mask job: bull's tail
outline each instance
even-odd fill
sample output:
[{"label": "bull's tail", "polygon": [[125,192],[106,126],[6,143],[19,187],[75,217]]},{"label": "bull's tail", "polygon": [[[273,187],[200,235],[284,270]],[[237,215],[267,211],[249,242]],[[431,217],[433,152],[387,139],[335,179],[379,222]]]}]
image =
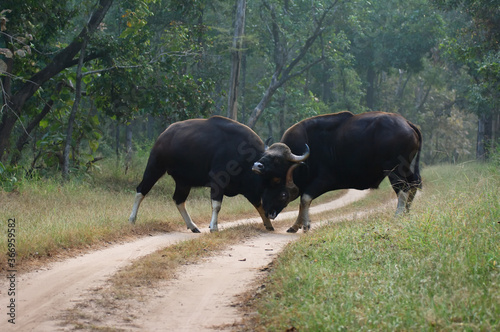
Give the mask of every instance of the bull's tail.
[{"label": "bull's tail", "polygon": [[415,125],[408,121],[408,123],[413,130],[414,130],[418,137],[419,144],[417,152],[411,163],[411,167],[410,168],[414,176],[412,183],[412,185],[420,189],[422,188],[422,183],[419,164],[420,164],[420,159],[422,144],[422,136],[421,132]]},{"label": "bull's tail", "polygon": [[167,169],[163,163],[159,161],[154,151],[152,151],[149,157],[146,168],[143,175],[143,179],[136,189],[137,193],[142,193],[145,197],[148,193],[157,181],[166,173]]}]

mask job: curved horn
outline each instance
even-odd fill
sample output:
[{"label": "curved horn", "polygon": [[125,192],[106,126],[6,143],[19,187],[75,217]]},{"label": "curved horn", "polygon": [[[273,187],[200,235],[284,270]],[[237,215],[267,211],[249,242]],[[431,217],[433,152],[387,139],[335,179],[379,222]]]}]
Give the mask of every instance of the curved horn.
[{"label": "curved horn", "polygon": [[299,163],[293,164],[289,169],[287,172],[286,179],[286,187],[289,193],[289,201],[291,201],[298,197],[299,193],[299,189],[298,188],[293,181],[293,173],[295,169],[304,163],[300,162]]},{"label": "curved horn", "polygon": [[288,169],[286,177],[286,186],[289,187],[295,186],[294,182],[293,181],[293,173],[295,169],[296,168],[302,164],[303,163],[298,163],[294,164]]},{"label": "curved horn", "polygon": [[306,144],[305,143],[306,151],[303,155],[296,155],[290,152],[290,154],[287,159],[290,161],[298,163],[305,161],[309,156],[310,154],[310,150],[308,145]]}]

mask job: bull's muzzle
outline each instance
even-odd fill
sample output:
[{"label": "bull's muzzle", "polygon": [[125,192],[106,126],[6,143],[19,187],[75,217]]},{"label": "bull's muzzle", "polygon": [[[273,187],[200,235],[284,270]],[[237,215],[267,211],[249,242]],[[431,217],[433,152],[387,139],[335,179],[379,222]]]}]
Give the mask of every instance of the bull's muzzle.
[{"label": "bull's muzzle", "polygon": [[274,210],[268,213],[266,213],[266,215],[269,219],[274,220],[277,216],[278,214],[276,210]]},{"label": "bull's muzzle", "polygon": [[258,161],[253,164],[252,171],[258,174],[262,174],[262,173],[264,169],[264,165],[260,162],[259,163]]}]

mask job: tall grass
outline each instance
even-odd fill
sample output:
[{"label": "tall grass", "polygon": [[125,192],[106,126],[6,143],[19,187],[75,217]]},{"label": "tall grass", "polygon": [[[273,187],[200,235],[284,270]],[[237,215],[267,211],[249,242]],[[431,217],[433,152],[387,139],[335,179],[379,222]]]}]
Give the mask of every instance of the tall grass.
[{"label": "tall grass", "polygon": [[500,175],[498,169],[487,165],[469,164],[460,166],[443,166],[427,168],[424,173],[424,192],[415,203],[411,214],[399,219],[392,217],[393,211],[379,212],[355,223],[334,224],[311,233],[288,247],[278,260],[266,283],[266,290],[254,304],[259,314],[247,328],[251,330],[270,331],[282,331],[294,328],[300,331],[377,330],[478,330],[491,331],[500,329]]},{"label": "tall grass", "polygon": [[[4,230],[4,235],[0,237],[0,248],[7,248],[7,222],[9,218],[16,218],[16,248],[18,269],[27,261],[39,260],[66,252],[71,249],[79,249],[158,231],[186,230],[184,222],[171,199],[175,188],[173,179],[167,175],[158,181],[141,205],[135,226],[128,225],[128,221],[135,194],[135,188],[141,180],[149,152],[140,148],[126,172],[123,163],[117,165],[115,160],[110,159],[101,161],[89,174],[84,172],[73,174],[71,181],[63,184],[56,174],[43,177],[33,173],[31,178],[24,178],[22,169],[9,173],[9,180],[14,177],[16,181],[0,190],[0,222]],[[189,212],[199,227],[208,227],[211,215],[210,190],[206,188],[195,188],[191,192],[186,204]],[[225,197],[219,217],[220,222],[248,217],[258,217],[257,211],[242,195],[234,197]],[[6,266],[6,255],[1,254],[0,259],[0,270]],[[336,193],[324,197],[323,200],[332,199],[340,194]]]},{"label": "tall grass", "polygon": [[[70,249],[79,249],[158,231],[185,230],[185,225],[172,200],[174,187],[173,180],[168,176],[163,177],[147,196],[140,208],[136,226],[129,225],[128,221],[135,194],[135,188],[140,181],[146,162],[147,155],[134,161],[126,175],[123,167],[116,167],[114,160],[102,163],[100,168],[88,175],[76,176],[68,183],[63,184],[56,178],[44,178],[20,179],[15,190],[9,192],[0,190],[0,221],[5,234],[0,236],[0,248],[7,248],[7,222],[9,218],[16,218],[16,248],[18,269],[28,261],[38,260],[66,252]],[[208,188],[199,188],[192,191],[187,203],[187,207],[194,221],[201,227],[208,227],[211,214],[211,207]],[[258,216],[253,206],[242,196],[225,199],[220,216],[221,221],[237,217]],[[0,257],[0,267],[5,268],[6,257],[3,253]]]}]

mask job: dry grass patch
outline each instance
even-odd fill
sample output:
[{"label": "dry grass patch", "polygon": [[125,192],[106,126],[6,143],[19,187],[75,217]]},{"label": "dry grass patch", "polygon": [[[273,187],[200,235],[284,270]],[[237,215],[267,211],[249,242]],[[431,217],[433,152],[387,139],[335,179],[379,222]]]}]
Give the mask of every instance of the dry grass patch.
[{"label": "dry grass patch", "polygon": [[160,280],[166,280],[174,276],[179,266],[184,265],[191,264],[203,258],[211,256],[234,244],[242,242],[265,231],[259,225],[243,225],[224,230],[216,233],[205,233],[194,239],[182,242],[151,254],[141,259],[134,262],[128,267],[122,270],[113,277],[113,287],[116,289],[129,289],[135,287],[140,287],[146,284],[151,285]]},{"label": "dry grass patch", "polygon": [[[106,287],[92,290],[86,300],[81,302],[64,317],[65,323],[79,329],[84,329],[94,331],[99,331],[109,329],[107,319],[112,319],[114,325],[117,321],[123,323],[123,329],[133,321],[137,312],[136,308],[140,307],[142,302],[150,300],[155,297],[156,288],[159,282],[174,278],[180,267],[189,264],[193,264],[201,259],[217,254],[229,246],[244,241],[265,231],[258,225],[242,225],[215,233],[204,233],[194,239],[181,242],[177,244],[155,252],[135,261],[131,264],[118,272],[108,283]],[[116,331],[122,330],[118,325]]]}]

